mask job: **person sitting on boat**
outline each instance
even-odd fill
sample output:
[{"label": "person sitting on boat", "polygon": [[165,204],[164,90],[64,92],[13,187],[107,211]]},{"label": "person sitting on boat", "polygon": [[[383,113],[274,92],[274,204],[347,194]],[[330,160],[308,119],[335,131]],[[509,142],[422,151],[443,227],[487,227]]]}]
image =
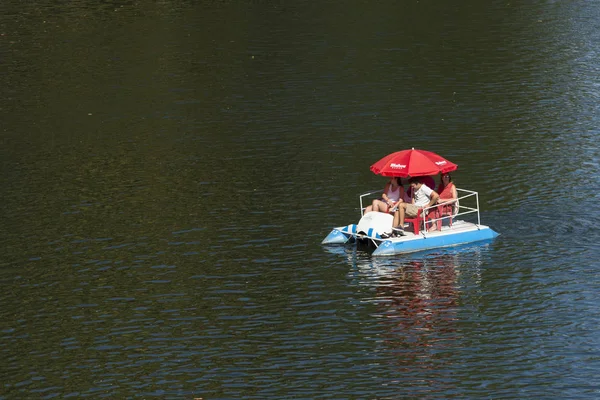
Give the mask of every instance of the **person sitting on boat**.
[{"label": "person sitting on boat", "polygon": [[[458,197],[456,188],[449,173],[445,173],[440,176],[440,182],[437,188],[438,197],[437,204],[448,203],[438,208],[430,210],[430,214],[435,218],[440,218],[444,216],[453,215],[455,204]],[[437,224],[433,224],[429,230],[431,231],[437,229]]]},{"label": "person sitting on boat", "polygon": [[[433,190],[435,190],[436,187],[434,178],[430,176],[423,176],[425,177],[421,177],[422,181],[423,184],[427,186]],[[412,200],[412,195],[413,191],[412,187],[409,186],[406,191],[405,202],[411,202]]]},{"label": "person sitting on boat", "polygon": [[396,208],[399,203],[403,201],[404,193],[404,189],[400,182],[400,178],[393,177],[385,186],[383,192],[382,197],[378,199],[374,199],[371,205],[367,207],[364,212],[365,214],[369,212],[374,211],[386,213]]},{"label": "person sitting on boat", "polygon": [[412,218],[416,217],[423,208],[427,208],[437,203],[439,197],[438,193],[427,186],[423,184],[423,180],[419,177],[412,177],[409,181],[410,185],[413,190],[413,199],[411,203],[406,203],[402,202],[398,204],[398,210],[394,213],[393,228],[394,233],[401,235],[404,235],[404,222],[405,216]]},{"label": "person sitting on boat", "polygon": [[441,174],[440,182],[437,189],[439,196],[437,203],[449,203],[445,204],[441,207],[441,215],[435,217],[437,218],[446,215],[454,215],[454,208],[456,205],[456,201],[458,198],[457,191],[456,187],[452,181],[452,177],[449,173]]}]

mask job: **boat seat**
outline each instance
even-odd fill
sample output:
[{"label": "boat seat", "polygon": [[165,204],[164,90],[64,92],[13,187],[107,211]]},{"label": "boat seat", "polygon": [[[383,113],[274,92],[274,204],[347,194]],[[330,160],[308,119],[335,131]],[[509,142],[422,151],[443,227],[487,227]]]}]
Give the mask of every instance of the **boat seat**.
[{"label": "boat seat", "polygon": [[[404,222],[409,223],[413,225],[413,231],[414,235],[418,235],[420,232],[422,226],[424,230],[427,223],[431,220],[436,218],[436,215],[441,212],[442,205],[429,210],[428,214],[425,216],[425,220],[423,220],[421,209],[415,218],[411,218],[405,217]],[[438,230],[441,230],[441,220],[438,220],[437,223]]]},{"label": "boat seat", "polygon": [[[437,216],[434,218],[450,217],[445,219],[448,220],[448,224],[451,228],[453,219],[458,213],[459,207],[459,203],[457,198],[454,203],[450,204],[442,205],[438,206],[436,213]],[[437,229],[441,231],[443,219],[437,220]]]}]

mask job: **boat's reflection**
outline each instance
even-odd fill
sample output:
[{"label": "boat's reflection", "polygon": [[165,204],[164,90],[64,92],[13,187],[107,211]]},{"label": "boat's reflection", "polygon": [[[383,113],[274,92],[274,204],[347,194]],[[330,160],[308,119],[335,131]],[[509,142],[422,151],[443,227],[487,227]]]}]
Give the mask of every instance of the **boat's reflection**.
[{"label": "boat's reflection", "polygon": [[414,371],[415,368],[436,369],[447,363],[452,363],[452,349],[462,338],[461,327],[465,296],[468,304],[479,292],[481,279],[480,270],[482,254],[482,246],[468,246],[460,248],[448,249],[389,258],[377,258],[352,248],[345,248],[345,254],[352,267],[348,278],[359,288],[363,288],[361,301],[373,304],[370,311],[376,325],[379,325],[377,338],[379,350],[393,353],[392,359],[397,369]]}]

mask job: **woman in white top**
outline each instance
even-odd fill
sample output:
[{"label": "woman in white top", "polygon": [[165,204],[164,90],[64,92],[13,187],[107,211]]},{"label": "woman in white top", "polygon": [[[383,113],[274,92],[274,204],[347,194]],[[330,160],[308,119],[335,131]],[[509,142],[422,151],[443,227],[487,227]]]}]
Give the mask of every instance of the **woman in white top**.
[{"label": "woman in white top", "polygon": [[400,178],[393,177],[386,185],[381,198],[373,200],[372,204],[365,209],[365,214],[372,211],[382,212],[386,213],[396,208],[399,203],[403,201],[404,195],[404,189],[400,182]]}]

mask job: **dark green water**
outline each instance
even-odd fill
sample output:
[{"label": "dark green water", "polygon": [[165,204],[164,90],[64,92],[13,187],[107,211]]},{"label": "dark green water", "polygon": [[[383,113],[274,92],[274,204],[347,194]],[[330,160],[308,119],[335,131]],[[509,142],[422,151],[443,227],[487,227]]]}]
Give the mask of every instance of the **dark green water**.
[{"label": "dark green water", "polygon": [[[445,2],[441,1],[365,2],[163,1],[155,2],[8,2],[0,3],[1,115],[0,400],[42,398],[279,399],[598,398],[600,390],[599,234],[600,5],[593,2]],[[481,245],[380,259],[351,248],[322,248],[320,242],[333,227],[358,221],[358,193],[384,186],[385,180],[370,173],[369,166],[389,152],[412,147],[434,151],[460,165],[453,178],[459,187],[479,191],[483,222],[502,234],[497,240]]]}]

